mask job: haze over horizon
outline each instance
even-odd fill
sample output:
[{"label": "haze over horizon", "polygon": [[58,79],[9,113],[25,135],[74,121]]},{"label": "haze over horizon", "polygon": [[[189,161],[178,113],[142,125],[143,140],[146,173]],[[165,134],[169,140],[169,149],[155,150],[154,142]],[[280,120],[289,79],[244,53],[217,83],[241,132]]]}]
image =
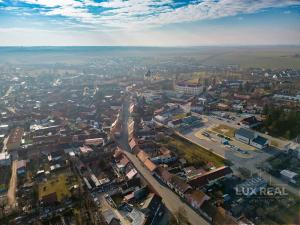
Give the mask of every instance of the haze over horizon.
[{"label": "haze over horizon", "polygon": [[289,0],[285,1],[275,0],[250,1],[246,0],[220,0],[216,1],[210,0],[184,0],[180,1],[170,0],[161,1],[157,0],[132,0],[128,1],[114,0],[107,1],[89,0],[0,0],[0,46],[161,46],[242,46],[265,45],[300,45],[300,31],[299,27],[300,15],[300,0]]}]

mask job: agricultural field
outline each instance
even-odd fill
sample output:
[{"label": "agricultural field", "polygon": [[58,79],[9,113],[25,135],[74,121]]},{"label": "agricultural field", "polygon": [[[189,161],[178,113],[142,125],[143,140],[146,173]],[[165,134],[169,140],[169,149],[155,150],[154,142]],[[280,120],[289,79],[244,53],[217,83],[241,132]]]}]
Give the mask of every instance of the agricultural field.
[{"label": "agricultural field", "polygon": [[207,60],[206,59],[206,64],[215,65],[217,64],[222,65],[229,65],[231,64],[238,65],[242,68],[256,67],[257,68],[263,68],[280,69],[287,68],[300,69],[300,57],[295,57],[300,50],[299,47],[277,47],[271,48],[263,47],[259,48],[252,47],[254,48],[250,48],[244,47],[246,48],[238,48],[229,50],[222,54],[216,55]]}]

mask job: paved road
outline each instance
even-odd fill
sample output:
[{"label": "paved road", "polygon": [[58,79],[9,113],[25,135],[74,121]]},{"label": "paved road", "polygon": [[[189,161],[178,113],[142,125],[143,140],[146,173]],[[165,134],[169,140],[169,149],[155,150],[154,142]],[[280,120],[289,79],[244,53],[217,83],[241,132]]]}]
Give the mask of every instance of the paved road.
[{"label": "paved road", "polygon": [[151,174],[146,168],[142,166],[141,162],[138,160],[136,156],[128,152],[125,153],[130,160],[134,165],[136,168],[143,176],[154,188],[163,199],[163,201],[168,209],[174,213],[175,212],[179,209],[184,209],[186,212],[186,217],[188,218],[189,222],[195,225],[208,224],[208,223],[192,209],[180,199],[178,195],[177,195],[172,191],[168,188],[161,185]]},{"label": "paved road", "polygon": [[128,144],[127,123],[129,114],[128,109],[129,105],[127,101],[124,104],[122,116],[123,123],[123,127],[122,131],[121,136],[118,141],[121,147],[126,151],[125,153],[134,165],[139,172],[153,187],[162,198],[164,203],[169,210],[174,213],[180,209],[184,209],[186,213],[186,216],[190,223],[194,225],[199,225],[210,224],[199,215],[190,207],[181,200],[180,197],[168,188],[161,185],[141,163],[136,156],[130,153],[130,149]]},{"label": "paved road", "polygon": [[1,97],[1,99],[5,99],[5,98],[9,97],[9,96],[13,90],[13,88],[11,85],[7,91],[4,96]]},{"label": "paved road", "polygon": [[17,167],[17,160],[14,160],[12,164],[11,173],[11,177],[9,185],[9,188],[7,194],[8,204],[13,208],[15,207],[16,199],[16,193],[17,177],[16,173]]}]

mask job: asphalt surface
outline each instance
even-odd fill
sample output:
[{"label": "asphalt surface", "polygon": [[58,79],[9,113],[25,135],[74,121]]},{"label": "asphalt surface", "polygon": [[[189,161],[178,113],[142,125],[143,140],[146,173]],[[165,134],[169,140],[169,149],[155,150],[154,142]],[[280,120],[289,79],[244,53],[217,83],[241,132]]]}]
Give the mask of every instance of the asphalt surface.
[{"label": "asphalt surface", "polygon": [[[207,116],[203,115],[201,116],[208,120],[208,123],[211,124],[215,125],[218,124],[224,124],[231,127],[235,128],[237,129],[242,127],[239,125],[237,125],[237,121],[233,121],[224,119],[221,120],[212,116]],[[279,138],[273,137],[269,135],[261,133],[256,131],[259,135],[264,137],[268,139],[271,142],[275,142],[277,143],[279,148],[283,148],[285,145],[289,143],[289,141],[288,140],[284,140]]]},{"label": "asphalt surface", "polygon": [[[275,153],[281,150],[279,149],[274,149],[267,152],[263,150],[248,150],[248,157],[243,158],[238,156],[234,150],[226,148],[220,141],[221,139],[215,136],[214,135],[215,142],[207,140],[202,140],[198,138],[194,135],[196,131],[192,131],[192,132],[182,135],[191,141],[205,148],[210,150],[215,153],[232,162],[234,164],[230,167],[238,174],[238,168],[243,167],[249,169],[254,175],[254,173],[258,174],[267,181],[271,184],[275,186],[284,187],[288,191],[297,196],[300,196],[300,191],[296,188],[273,176],[257,168],[257,165],[265,161]],[[217,124],[224,124],[232,127],[239,128],[239,125],[234,125],[223,120],[218,120],[218,119],[206,116],[202,116],[207,120],[207,123],[201,128],[204,129]],[[272,139],[278,143],[282,146],[288,143],[283,140],[266,135],[262,134],[270,140]]]},{"label": "asphalt surface", "polygon": [[17,160],[14,160],[12,164],[11,173],[11,177],[9,185],[9,188],[7,194],[8,204],[13,208],[15,207],[16,199],[16,194],[17,176],[16,172],[17,168]]},{"label": "asphalt surface", "polygon": [[164,203],[169,210],[174,213],[180,210],[185,209],[185,215],[189,222],[194,225],[205,225],[210,223],[205,220],[198,214],[189,206],[180,199],[180,197],[168,188],[161,185],[152,175],[141,163],[135,155],[130,153],[130,148],[128,144],[128,131],[127,126],[129,114],[128,109],[129,105],[128,101],[124,102],[122,117],[122,130],[120,138],[118,140],[120,147],[127,151],[124,152],[139,172],[145,179],[148,182],[152,185],[155,190],[162,198]]}]

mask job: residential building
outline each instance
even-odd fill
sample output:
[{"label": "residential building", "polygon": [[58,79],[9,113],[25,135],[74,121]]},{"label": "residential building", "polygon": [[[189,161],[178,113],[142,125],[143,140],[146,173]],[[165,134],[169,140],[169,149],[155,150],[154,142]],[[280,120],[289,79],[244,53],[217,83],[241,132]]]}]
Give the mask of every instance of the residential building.
[{"label": "residential building", "polygon": [[177,82],[175,85],[175,91],[187,94],[196,95],[198,95],[202,93],[203,91],[203,85],[199,84],[192,84],[185,81],[181,81],[183,82]]},{"label": "residential building", "polygon": [[173,155],[169,154],[165,155],[161,155],[154,157],[150,159],[153,163],[158,164],[168,164],[176,161],[177,157]]},{"label": "residential building", "polygon": [[240,123],[247,128],[252,128],[256,127],[261,124],[261,121],[257,120],[258,119],[254,116],[249,116],[251,117],[247,117],[241,120]]},{"label": "residential building", "polygon": [[20,175],[24,175],[26,172],[27,161],[25,160],[21,160],[17,161],[17,174]]},{"label": "residential building", "polygon": [[259,149],[262,149],[268,146],[269,143],[267,139],[261,136],[258,136],[252,140],[250,140],[250,145],[251,145]]},{"label": "residential building", "polygon": [[248,129],[242,128],[235,130],[235,138],[242,142],[247,143],[245,144],[250,144],[250,140],[252,140],[257,136],[255,132]]},{"label": "residential building", "polygon": [[185,198],[189,203],[192,207],[198,210],[200,210],[200,208],[203,204],[206,201],[210,199],[210,197],[206,195],[206,194],[201,191],[199,191],[195,190],[190,193],[186,194],[185,193]]},{"label": "residential building", "polygon": [[211,185],[218,181],[219,180],[228,177],[230,177],[233,173],[230,167],[226,166],[224,166],[207,172],[196,177],[191,178],[193,179],[188,180],[188,184],[195,188],[199,188],[204,186],[207,185]]},{"label": "residential building", "polygon": [[258,135],[256,132],[246,128],[240,128],[235,131],[235,138],[240,141],[247,144],[251,145],[259,149],[262,149],[268,146],[268,141],[267,139],[263,137]]},{"label": "residential building", "polygon": [[10,166],[11,164],[11,156],[10,154],[6,152],[2,152],[1,154],[0,152],[0,166]]},{"label": "residential building", "polygon": [[286,170],[282,170],[280,173],[282,178],[287,181],[294,184],[296,183],[296,179],[299,175],[296,173],[292,171],[288,170],[284,169]]}]

